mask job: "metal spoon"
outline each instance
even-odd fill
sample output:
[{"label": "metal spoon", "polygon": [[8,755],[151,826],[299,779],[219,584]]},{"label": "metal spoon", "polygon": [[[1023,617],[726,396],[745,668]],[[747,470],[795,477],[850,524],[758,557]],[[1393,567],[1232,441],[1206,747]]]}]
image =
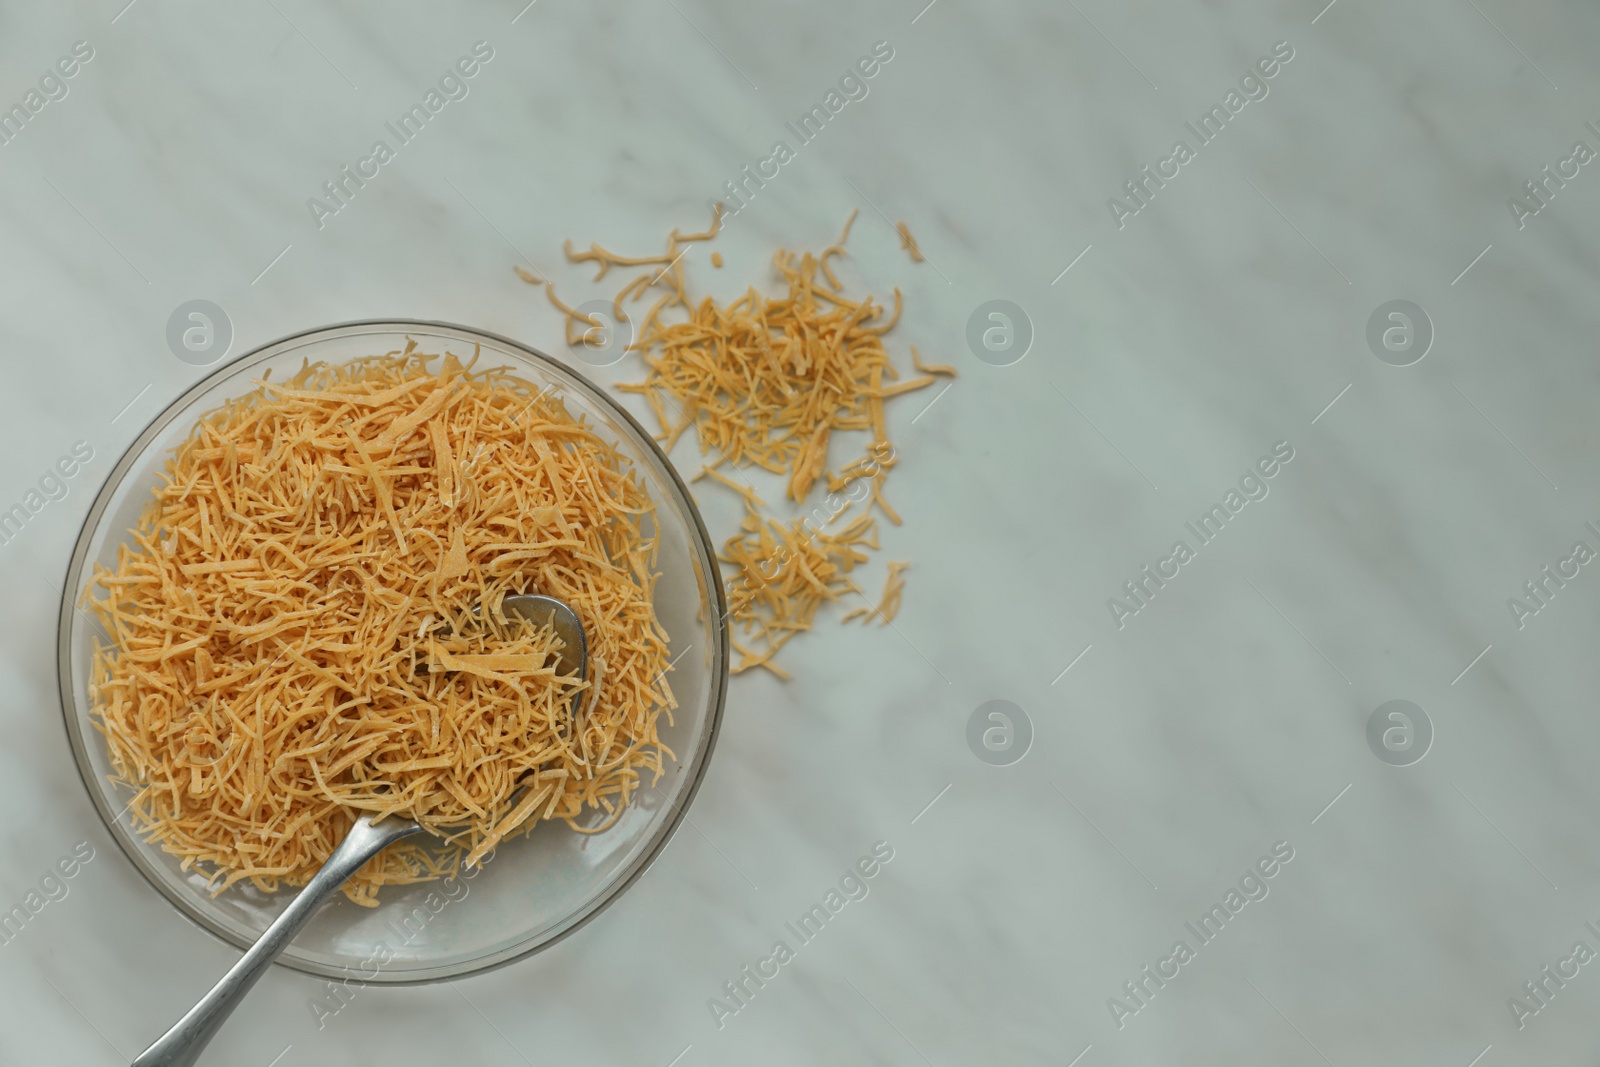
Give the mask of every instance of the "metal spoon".
[{"label": "metal spoon", "polygon": [[[425,828],[413,821],[392,815],[375,824],[370,815],[361,815],[327,861],[246,953],[186,1015],[135,1059],[129,1067],[190,1067],[247,993],[318,909],[352,874],[389,844],[422,833]],[[501,610],[508,616],[516,615],[540,627],[550,625],[563,643],[557,673],[583,675],[586,663],[586,643],[581,621],[569,605],[550,597],[533,594],[504,596]],[[574,698],[575,709],[582,694]]]}]

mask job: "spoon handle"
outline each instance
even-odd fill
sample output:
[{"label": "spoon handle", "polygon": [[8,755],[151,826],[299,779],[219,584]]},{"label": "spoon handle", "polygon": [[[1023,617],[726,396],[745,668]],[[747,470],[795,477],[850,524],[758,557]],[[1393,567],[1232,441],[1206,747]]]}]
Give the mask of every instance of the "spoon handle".
[{"label": "spoon handle", "polygon": [[268,967],[309,920],[318,907],[370,858],[395,841],[422,831],[420,826],[410,820],[391,818],[376,826],[366,814],[357,819],[347,836],[311,880],[242,957],[200,1001],[169,1030],[135,1059],[129,1067],[192,1067],[207,1044]]}]

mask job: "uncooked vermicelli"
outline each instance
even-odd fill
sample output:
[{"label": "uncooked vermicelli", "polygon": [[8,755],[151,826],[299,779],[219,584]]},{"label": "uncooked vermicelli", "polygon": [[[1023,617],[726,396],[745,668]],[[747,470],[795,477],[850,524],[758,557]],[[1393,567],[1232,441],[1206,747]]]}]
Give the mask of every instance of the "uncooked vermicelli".
[{"label": "uncooked vermicelli", "polygon": [[[609,823],[663,765],[656,718],[675,706],[666,681],[667,640],[654,611],[654,507],[624,457],[595,429],[505,369],[475,371],[452,356],[427,356],[407,350],[338,366],[315,363],[206,414],[168,461],[164,479],[113,568],[97,570],[89,601],[110,636],[95,652],[90,699],[117,781],[136,790],[130,811],[140,832],[222,889],[245,878],[266,890],[306,882],[362,813],[412,818],[444,834],[446,840],[414,839],[385,849],[345,885],[351,900],[374,905],[378,886],[438,878],[482,857],[507,835],[555,818],[587,832]],[[558,676],[555,634],[499,612],[503,595],[544,593],[570,603],[583,621],[589,652],[585,678]]]}]

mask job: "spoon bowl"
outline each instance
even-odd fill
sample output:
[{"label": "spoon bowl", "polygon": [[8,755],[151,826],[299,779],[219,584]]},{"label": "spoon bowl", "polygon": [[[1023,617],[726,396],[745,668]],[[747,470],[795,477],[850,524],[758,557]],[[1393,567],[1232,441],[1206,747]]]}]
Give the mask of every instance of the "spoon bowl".
[{"label": "spoon bowl", "polygon": [[503,615],[522,618],[537,627],[550,626],[563,644],[557,666],[557,674],[583,676],[587,661],[587,646],[582,624],[576,612],[566,603],[555,598],[539,594],[516,594],[505,596],[500,603]]}]

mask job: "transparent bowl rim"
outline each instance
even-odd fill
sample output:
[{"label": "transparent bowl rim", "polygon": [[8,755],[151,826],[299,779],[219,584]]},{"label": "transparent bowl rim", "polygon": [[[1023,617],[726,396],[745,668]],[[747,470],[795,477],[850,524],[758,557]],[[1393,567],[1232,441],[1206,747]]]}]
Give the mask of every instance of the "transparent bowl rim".
[{"label": "transparent bowl rim", "polygon": [[[143,842],[123,826],[96,780],[75,698],[70,649],[76,589],[86,563],[90,539],[117,488],[153,439],[224,375],[230,376],[294,347],[364,332],[421,330],[452,335],[463,342],[488,341],[574,378],[581,388],[630,428],[658,463],[692,525],[694,548],[699,555],[712,607],[716,612],[708,724],[691,759],[692,775],[684,797],[654,831],[654,840],[603,893],[567,918],[562,926],[531,945],[513,945],[473,960],[395,974],[384,972],[369,984],[398,985],[421,984],[490,971],[543,950],[565,939],[607,909],[649,869],[676,833],[705,778],[721,728],[729,678],[728,648],[730,640],[727,605],[713,544],[692,494],[655,438],[611,396],[573,367],[521,342],[487,330],[436,320],[394,318],[350,320],[281,336],[218,366],[173,400],[131,442],[101,485],[78,534],[68,567],[58,619],[57,662],[62,718],[81,780],[108,832],[141,875],[186,919],[230,945],[243,949],[252,944],[190,905],[159,878]],[[340,968],[281,956],[277,963],[303,973],[364,983]]]}]

